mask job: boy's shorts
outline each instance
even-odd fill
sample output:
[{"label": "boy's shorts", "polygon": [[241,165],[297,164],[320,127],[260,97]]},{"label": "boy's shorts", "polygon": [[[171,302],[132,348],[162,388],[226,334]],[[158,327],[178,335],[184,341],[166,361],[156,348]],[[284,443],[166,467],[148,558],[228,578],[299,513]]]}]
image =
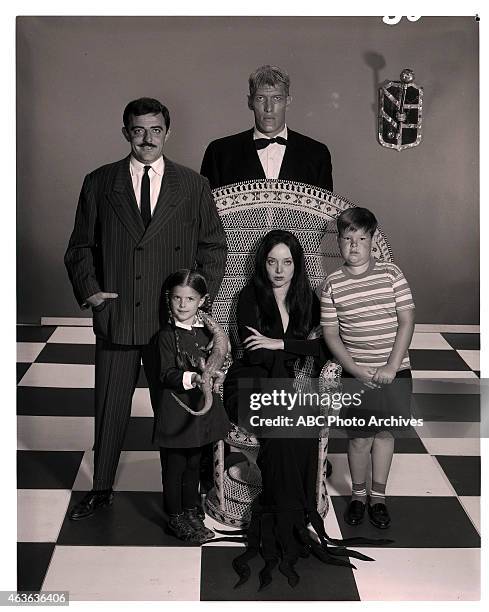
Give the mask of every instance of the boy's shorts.
[{"label": "boy's shorts", "polygon": [[378,389],[370,389],[346,372],[342,374],[343,384],[343,391],[361,393],[361,405],[344,407],[340,412],[341,420],[352,419],[360,424],[343,427],[350,438],[363,437],[370,437],[381,431],[399,432],[409,430],[412,426],[410,422],[412,415],[411,408],[412,386],[412,377],[410,369],[404,369],[398,372],[391,384],[383,385]]}]

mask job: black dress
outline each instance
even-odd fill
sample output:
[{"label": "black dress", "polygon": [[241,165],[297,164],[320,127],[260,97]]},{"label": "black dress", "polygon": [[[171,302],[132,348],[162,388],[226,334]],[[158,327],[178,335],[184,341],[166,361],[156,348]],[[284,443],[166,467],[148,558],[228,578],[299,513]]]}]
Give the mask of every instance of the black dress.
[{"label": "black dress", "polygon": [[[186,391],[182,383],[184,370],[178,367],[175,328],[168,324],[160,330],[158,338],[161,362],[160,380],[163,388],[159,405],[155,415],[153,441],[161,447],[174,448],[195,448],[224,438],[229,430],[230,424],[219,395],[215,394],[212,408],[204,416],[193,416],[180,406],[172,394],[194,410],[201,409],[203,394],[197,387]],[[186,371],[199,371],[198,362],[200,357],[208,358],[206,347],[210,340],[210,333],[203,327],[194,327],[190,330],[177,327],[181,355],[186,358]]]},{"label": "black dress", "polygon": [[[317,512],[316,487],[318,460],[318,438],[260,438],[260,447],[257,461],[262,477],[262,493],[252,509],[252,518],[247,533],[248,547],[246,552],[234,561],[235,571],[247,573],[246,561],[260,551],[266,563],[266,571],[259,576],[263,584],[271,580],[270,570],[280,561],[280,568],[293,584],[298,577],[293,568],[299,557],[304,555],[309,543],[307,528],[308,522],[323,524]],[[279,307],[275,304],[275,315],[273,328],[263,335],[284,340],[284,350],[259,349],[246,352],[242,359],[235,362],[228,373],[225,385],[226,408],[235,418],[238,392],[238,379],[243,378],[290,378],[294,376],[294,364],[298,357],[313,356],[319,369],[327,359],[326,349],[322,338],[311,340],[304,338],[295,338],[290,330],[291,324],[284,333]],[[261,333],[258,315],[257,298],[254,287],[251,282],[240,293],[237,309],[237,323],[241,341],[253,333],[246,326],[252,327]],[[319,324],[320,308],[318,298],[313,294],[311,317],[311,329]]]}]

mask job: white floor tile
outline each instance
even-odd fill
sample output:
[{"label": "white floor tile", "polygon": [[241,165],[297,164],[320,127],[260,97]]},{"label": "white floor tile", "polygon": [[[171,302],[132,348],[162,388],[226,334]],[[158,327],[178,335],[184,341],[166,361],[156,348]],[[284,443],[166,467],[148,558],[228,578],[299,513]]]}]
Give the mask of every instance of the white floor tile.
[{"label": "white floor tile", "polygon": [[32,363],[38,356],[46,344],[42,342],[17,342],[17,363]]},{"label": "white floor tile", "polygon": [[459,500],[463,506],[474,526],[480,534],[481,530],[481,498],[478,496],[459,496]]},{"label": "white floor tile", "polygon": [[442,371],[413,370],[412,375],[413,379],[429,379],[435,381],[439,380],[466,379],[478,380],[477,375],[473,372],[468,370],[454,371]]},{"label": "white floor tile", "polygon": [[199,547],[126,547],[56,546],[42,589],[51,591],[64,590],[70,591],[70,599],[76,601],[178,601],[183,600],[198,601],[200,596],[200,583],[201,551]]},{"label": "white floor tile", "polygon": [[94,417],[63,417],[41,416],[26,416],[22,415],[17,417],[17,449],[22,450],[86,450],[92,448],[94,437]]},{"label": "white floor tile", "polygon": [[429,454],[436,455],[465,456],[480,456],[480,438],[476,437],[460,438],[438,437],[425,437],[422,441]]},{"label": "white floor tile", "polygon": [[131,417],[153,417],[153,411],[151,406],[149,390],[148,388],[136,388],[133,396],[131,412]]},{"label": "white floor tile", "polygon": [[88,317],[78,317],[80,318],[72,317],[74,318],[66,317],[41,317],[41,325],[52,326],[85,326],[92,327],[92,316]]},{"label": "white floor tile", "polygon": [[[160,459],[158,451],[122,451],[113,488],[117,491],[162,491]],[[92,486],[93,466],[94,455],[92,451],[86,451],[82,461],[72,490],[90,490]]]},{"label": "white floor tile", "polygon": [[[395,453],[393,459],[386,492],[388,496],[455,496],[454,491],[447,483],[435,459],[427,454],[415,454],[411,453],[401,454]],[[333,472],[328,481],[328,495],[351,495],[351,478],[346,454],[330,454],[329,458],[333,466]]]},{"label": "white floor tile", "polygon": [[471,369],[479,371],[480,369],[480,350],[457,350],[457,352],[467,364]]},{"label": "white floor tile", "polygon": [[19,386],[50,387],[65,388],[93,388],[95,379],[95,366],[83,364],[63,364],[41,363],[33,363],[19,383]]},{"label": "white floor tile", "polygon": [[56,542],[70,501],[71,491],[58,489],[18,489],[17,494],[17,533],[19,542]]},{"label": "white floor tile", "polygon": [[415,332],[428,333],[434,332],[437,333],[480,333],[480,325],[458,325],[436,324],[415,324]]},{"label": "white floor tile", "polygon": [[480,549],[428,549],[424,548],[404,549],[390,549],[368,548],[368,554],[374,558],[374,562],[358,564],[358,569],[354,574],[359,594],[361,600],[422,600],[429,601],[452,600],[478,600],[480,596]]},{"label": "white floor tile", "polygon": [[91,327],[57,327],[57,328],[48,340],[48,343],[78,344],[95,344],[95,336]]},{"label": "white floor tile", "polygon": [[409,349],[420,349],[443,350],[451,350],[452,348],[450,345],[443,337],[440,333],[425,333],[415,332]]}]

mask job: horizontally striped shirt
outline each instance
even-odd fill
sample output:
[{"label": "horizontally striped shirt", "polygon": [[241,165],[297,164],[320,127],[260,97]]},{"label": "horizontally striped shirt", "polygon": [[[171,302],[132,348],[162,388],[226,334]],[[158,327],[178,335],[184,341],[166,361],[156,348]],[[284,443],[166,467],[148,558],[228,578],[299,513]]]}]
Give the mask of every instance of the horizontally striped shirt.
[{"label": "horizontally striped shirt", "polygon": [[[327,277],[321,295],[321,325],[326,327],[339,326],[339,334],[347,350],[356,364],[362,366],[380,367],[386,364],[390,356],[395,340],[398,328],[397,312],[414,308],[414,303],[409,286],[401,270],[393,263],[380,262],[372,259],[368,269],[363,274],[353,275],[345,265]],[[407,351],[398,370],[411,368]]]}]

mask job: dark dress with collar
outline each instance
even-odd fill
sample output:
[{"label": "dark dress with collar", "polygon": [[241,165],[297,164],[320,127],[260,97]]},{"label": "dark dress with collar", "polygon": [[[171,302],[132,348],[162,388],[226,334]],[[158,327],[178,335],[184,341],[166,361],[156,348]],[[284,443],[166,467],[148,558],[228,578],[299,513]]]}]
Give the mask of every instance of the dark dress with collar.
[{"label": "dark dress with collar", "polygon": [[153,441],[161,447],[172,448],[195,448],[224,438],[229,430],[230,426],[220,395],[215,393],[213,405],[209,412],[202,416],[194,416],[187,412],[172,395],[172,393],[193,410],[201,410],[204,395],[197,387],[186,391],[182,385],[184,370],[177,366],[177,343],[175,331],[178,335],[180,354],[185,357],[187,371],[200,371],[198,364],[199,358],[208,358],[206,347],[212,337],[204,327],[194,327],[190,330],[166,324],[159,333],[158,340],[161,361],[160,380],[162,387],[162,396],[155,415]]},{"label": "dark dress with collar", "polygon": [[[207,178],[212,189],[239,182],[256,179],[264,180],[266,177],[253,141],[253,129],[215,140],[209,144],[205,152],[201,168],[201,174]],[[327,146],[311,138],[287,128],[287,144],[278,179],[301,182],[332,191],[333,186],[331,156]]]}]

